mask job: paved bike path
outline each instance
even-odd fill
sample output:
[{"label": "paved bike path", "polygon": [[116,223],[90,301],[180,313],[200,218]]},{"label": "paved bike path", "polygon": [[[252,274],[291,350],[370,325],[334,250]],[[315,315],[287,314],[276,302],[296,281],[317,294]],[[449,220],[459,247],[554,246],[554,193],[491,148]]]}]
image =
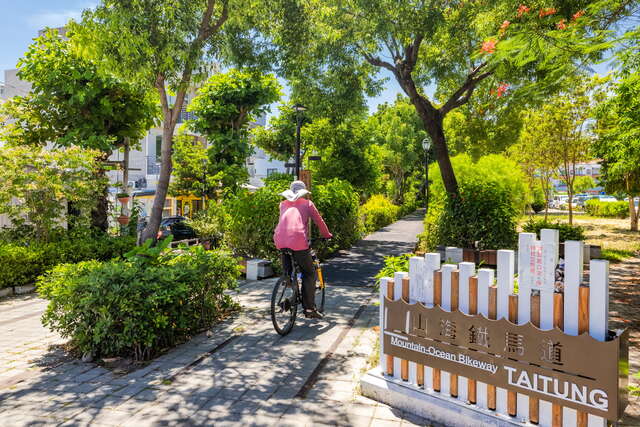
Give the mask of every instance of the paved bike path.
[{"label": "paved bike path", "polygon": [[[261,425],[293,426],[308,425],[381,426],[422,425],[426,422],[358,395],[358,379],[376,355],[375,345],[377,334],[373,329],[378,320],[377,295],[367,286],[380,267],[382,255],[403,253],[412,250],[421,224],[420,217],[416,213],[364,239],[351,250],[329,261],[325,269],[330,285],[327,291],[326,318],[319,321],[299,320],[289,336],[281,337],[274,332],[269,315],[269,298],[275,279],[247,283],[239,289],[237,297],[243,308],[240,314],[219,324],[208,334],[203,334],[157,358],[145,367],[126,375],[119,375],[95,364],[66,359],[42,369],[56,351],[37,347],[32,340],[28,349],[21,346],[17,337],[11,348],[0,349],[0,359],[25,361],[23,354],[28,354],[28,366],[3,374],[4,382],[0,381],[0,425],[42,425]],[[16,322],[12,334],[26,333],[21,322]],[[27,330],[45,329],[36,322],[30,321]],[[42,311],[42,300],[37,300],[36,309]]]}]

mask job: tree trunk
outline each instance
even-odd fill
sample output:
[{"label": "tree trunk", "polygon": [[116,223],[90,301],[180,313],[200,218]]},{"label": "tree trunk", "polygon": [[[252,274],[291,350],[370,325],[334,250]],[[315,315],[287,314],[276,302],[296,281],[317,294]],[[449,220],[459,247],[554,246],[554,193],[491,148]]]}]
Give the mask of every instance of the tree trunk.
[{"label": "tree trunk", "polygon": [[[96,204],[91,213],[92,223],[92,228],[104,232],[108,232],[108,210],[109,206],[108,197],[108,187],[106,186],[101,189],[100,193],[97,198]],[[111,156],[111,152],[105,152],[95,159],[101,165],[99,166],[96,174],[98,178],[102,178],[107,174],[102,164]]]},{"label": "tree trunk", "polygon": [[416,103],[421,104],[425,102],[419,98],[413,103],[422,121],[424,126],[432,141],[436,160],[438,163],[444,186],[449,196],[457,197],[459,194],[458,184],[454,173],[450,158],[443,127],[443,119],[439,111],[435,110],[432,114],[422,105],[416,105]]},{"label": "tree trunk", "polygon": [[159,178],[156,186],[155,195],[148,224],[142,232],[140,238],[140,243],[144,243],[146,240],[151,239],[155,241],[162,218],[162,213],[164,208],[172,171],[172,149],[173,135],[175,126],[172,125],[171,114],[164,117],[161,151],[161,161]]},{"label": "tree trunk", "polygon": [[631,195],[629,195],[629,202],[630,224],[630,230],[633,231],[638,231],[639,213],[639,212],[635,207],[634,200],[635,202],[635,197]]},{"label": "tree trunk", "polygon": [[569,218],[569,225],[573,225],[573,191],[568,188],[568,198]]}]

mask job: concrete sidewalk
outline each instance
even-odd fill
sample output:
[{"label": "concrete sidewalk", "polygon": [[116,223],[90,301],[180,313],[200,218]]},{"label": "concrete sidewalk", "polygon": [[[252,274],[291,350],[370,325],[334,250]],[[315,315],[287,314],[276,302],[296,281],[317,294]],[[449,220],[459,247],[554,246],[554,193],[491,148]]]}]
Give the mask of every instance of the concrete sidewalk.
[{"label": "concrete sidewalk", "polygon": [[[412,215],[361,241],[352,250],[328,262],[325,270],[329,285],[326,304],[327,316],[321,321],[298,320],[292,332],[284,338],[276,334],[271,324],[268,307],[271,290],[276,279],[246,283],[239,289],[237,297],[244,308],[240,314],[216,326],[210,334],[203,334],[157,358],[142,369],[120,376],[93,363],[84,363],[68,356],[59,348],[50,349],[49,345],[65,342],[39,325],[39,316],[46,304],[36,297],[13,299],[0,304],[0,325],[4,328],[0,359],[0,424],[5,425],[265,425],[340,425],[375,426],[426,425],[425,421],[361,397],[358,393],[358,379],[376,357],[376,332],[371,328],[378,323],[377,296],[371,287],[373,275],[380,269],[382,256],[410,251],[422,224],[420,215]],[[8,329],[10,339],[5,343],[5,333]]]}]

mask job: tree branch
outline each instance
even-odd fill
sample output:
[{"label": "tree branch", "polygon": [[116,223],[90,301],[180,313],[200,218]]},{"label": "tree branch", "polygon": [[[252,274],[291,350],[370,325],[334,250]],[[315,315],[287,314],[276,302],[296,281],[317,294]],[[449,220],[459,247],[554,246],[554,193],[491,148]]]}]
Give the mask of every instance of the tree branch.
[{"label": "tree branch", "polygon": [[440,109],[441,114],[444,116],[450,111],[467,103],[471,97],[475,89],[480,82],[493,74],[493,71],[489,71],[479,74],[488,63],[484,62],[473,69],[471,71],[467,76],[465,81],[454,93]]}]

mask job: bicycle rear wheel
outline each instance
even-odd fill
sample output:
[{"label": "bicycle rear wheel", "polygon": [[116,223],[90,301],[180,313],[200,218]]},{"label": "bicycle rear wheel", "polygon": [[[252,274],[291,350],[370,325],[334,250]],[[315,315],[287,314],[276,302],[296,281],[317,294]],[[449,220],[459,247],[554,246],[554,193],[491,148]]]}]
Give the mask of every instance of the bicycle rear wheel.
[{"label": "bicycle rear wheel", "polygon": [[271,316],[274,327],[277,333],[283,336],[290,332],[294,325],[297,312],[298,299],[297,292],[297,287],[290,283],[290,279],[282,277],[277,281],[273,289],[271,300]]}]

